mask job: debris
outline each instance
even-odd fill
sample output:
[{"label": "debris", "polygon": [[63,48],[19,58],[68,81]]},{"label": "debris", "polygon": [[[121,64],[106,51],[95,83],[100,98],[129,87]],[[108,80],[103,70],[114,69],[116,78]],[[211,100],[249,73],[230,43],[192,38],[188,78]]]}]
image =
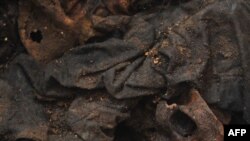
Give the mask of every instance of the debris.
[{"label": "debris", "polygon": [[[210,141],[212,140],[217,141],[221,141],[223,140],[224,132],[223,126],[222,124],[216,117],[202,98],[197,90],[192,89],[189,94],[190,96],[189,100],[188,100],[184,103],[178,103],[177,106],[174,106],[175,108],[172,108],[173,106],[169,105],[164,101],[159,102],[157,106],[156,114],[156,118],[160,125],[164,128],[170,128],[171,131],[173,135],[174,136],[172,140],[178,140],[182,141],[189,140]],[[171,105],[176,105],[175,103]]]},{"label": "debris", "polygon": [[250,108],[249,81],[250,75],[249,48],[250,42],[249,11],[250,1],[246,0],[171,0],[69,0],[37,0],[13,1],[4,0],[0,2],[0,125],[0,140],[65,141],[170,141],[223,141],[223,124],[245,124],[250,123]]}]

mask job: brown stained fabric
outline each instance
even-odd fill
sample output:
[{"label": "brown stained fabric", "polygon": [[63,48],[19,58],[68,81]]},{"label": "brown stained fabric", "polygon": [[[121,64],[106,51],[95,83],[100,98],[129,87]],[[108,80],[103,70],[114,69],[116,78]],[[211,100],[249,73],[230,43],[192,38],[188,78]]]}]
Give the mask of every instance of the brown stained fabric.
[{"label": "brown stained fabric", "polygon": [[[9,10],[4,2],[5,7],[0,7],[0,13],[8,12],[6,16],[0,16],[1,37],[0,44],[0,56],[1,60],[0,75],[0,138],[4,140],[64,141],[68,140],[77,141],[170,141],[208,141],[212,140],[223,141],[223,124],[240,123],[250,123],[250,101],[248,80],[249,76],[249,48],[250,30],[248,17],[250,4],[248,0],[180,0],[176,1],[130,0],[74,0],[70,1],[62,0],[27,0],[12,4],[18,8],[20,12]],[[15,42],[18,37],[9,38],[11,42],[2,40],[2,36],[12,36],[14,26],[19,33],[20,40]],[[5,48],[13,45],[16,47],[11,49]],[[7,22],[6,29],[2,24]],[[5,19],[9,16],[13,21]],[[23,46],[18,46],[21,40]]]},{"label": "brown stained fabric", "polygon": [[76,99],[71,105],[67,114],[68,116],[67,120],[68,124],[76,134],[80,136],[83,140],[92,141],[92,140],[107,141],[112,141],[114,138],[115,127],[121,122],[129,117],[129,113],[126,113],[126,108],[128,107],[122,103],[116,103],[109,100],[110,99],[100,97],[100,99],[94,100],[92,101],[88,99]]}]

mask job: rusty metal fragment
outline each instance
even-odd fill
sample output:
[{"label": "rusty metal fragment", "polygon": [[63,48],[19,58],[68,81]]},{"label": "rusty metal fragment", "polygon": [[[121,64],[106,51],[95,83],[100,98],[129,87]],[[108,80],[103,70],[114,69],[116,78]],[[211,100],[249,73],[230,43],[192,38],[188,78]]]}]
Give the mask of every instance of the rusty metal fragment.
[{"label": "rusty metal fragment", "polygon": [[165,101],[161,101],[157,106],[156,115],[156,119],[159,123],[161,125],[165,128],[169,128],[172,135],[173,141],[212,141],[210,140],[217,141],[223,141],[224,132],[222,124],[213,113],[206,103],[202,98],[197,90],[192,89],[189,94],[191,98],[184,103],[177,103],[169,104]]},{"label": "rusty metal fragment", "polygon": [[[49,0],[39,1],[41,0],[30,1],[29,0],[25,1],[19,1],[19,17],[18,21],[19,25],[19,33],[22,41],[28,52],[37,60],[41,62],[47,62],[61,55],[61,54],[69,49],[81,44],[89,38],[93,36],[94,32],[91,27],[91,22],[86,16],[86,10],[83,6],[81,1],[77,2],[75,6],[80,6],[79,8],[71,7],[73,8],[65,7],[66,9],[65,11],[61,5],[64,5],[59,0],[55,0],[51,4]],[[72,3],[68,2],[65,2],[68,6]]]}]

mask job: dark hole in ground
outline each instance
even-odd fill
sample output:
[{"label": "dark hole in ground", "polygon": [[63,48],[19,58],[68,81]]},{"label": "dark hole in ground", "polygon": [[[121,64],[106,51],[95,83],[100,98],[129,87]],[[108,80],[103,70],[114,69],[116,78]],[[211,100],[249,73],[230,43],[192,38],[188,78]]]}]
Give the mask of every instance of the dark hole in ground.
[{"label": "dark hole in ground", "polygon": [[125,125],[125,123],[120,123],[116,128],[115,132],[115,136],[114,141],[141,141],[142,139],[142,138],[138,133],[137,134],[135,130],[134,132],[134,129]]},{"label": "dark hole in ground", "polygon": [[104,135],[110,136],[108,137],[112,137],[114,132],[114,130],[113,129],[105,128],[101,127],[102,132],[106,134]]},{"label": "dark hole in ground", "polygon": [[43,38],[42,32],[39,30],[35,31],[33,31],[30,33],[30,37],[32,40],[33,41],[38,42],[36,43],[40,43]]},{"label": "dark hole in ground", "polygon": [[177,110],[171,115],[170,120],[171,125],[176,132],[185,137],[190,136],[188,135],[192,135],[193,132],[197,129],[197,125],[196,124],[190,117],[181,111],[179,110]]}]

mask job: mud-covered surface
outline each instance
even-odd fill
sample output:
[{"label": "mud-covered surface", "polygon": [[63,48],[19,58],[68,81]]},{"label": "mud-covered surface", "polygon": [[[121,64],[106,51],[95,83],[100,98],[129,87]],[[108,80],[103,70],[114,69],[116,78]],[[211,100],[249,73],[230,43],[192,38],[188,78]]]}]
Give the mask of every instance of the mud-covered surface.
[{"label": "mud-covered surface", "polygon": [[232,124],[250,124],[250,81],[250,64],[249,60],[250,30],[249,24],[250,4],[249,0],[121,0],[37,0],[14,1],[2,0],[0,4],[0,141],[192,141],[223,141],[223,125]]}]

